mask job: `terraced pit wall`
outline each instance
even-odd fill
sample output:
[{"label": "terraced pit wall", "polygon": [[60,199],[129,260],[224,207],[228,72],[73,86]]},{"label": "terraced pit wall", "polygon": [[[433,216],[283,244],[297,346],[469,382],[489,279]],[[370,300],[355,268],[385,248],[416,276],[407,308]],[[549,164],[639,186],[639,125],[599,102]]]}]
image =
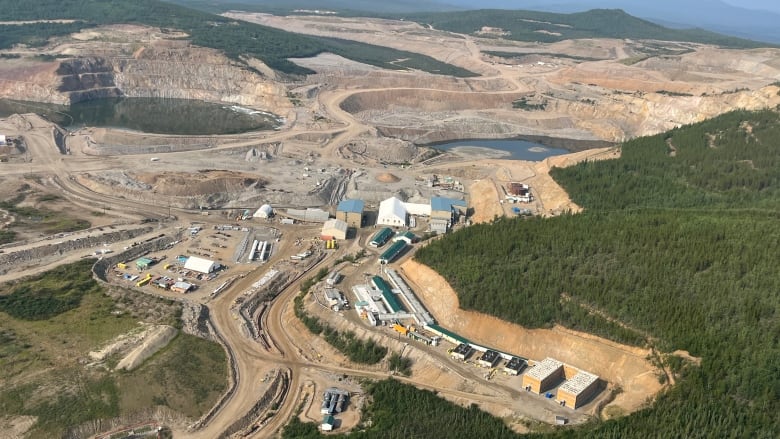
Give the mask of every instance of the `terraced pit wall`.
[{"label": "terraced pit wall", "polygon": [[[124,230],[111,232],[101,235],[78,238],[53,244],[44,245],[8,253],[0,254],[0,275],[5,274],[22,264],[38,259],[43,259],[51,256],[55,254],[60,255],[76,250],[101,246],[105,243],[110,243],[127,240],[150,232],[154,229],[150,227],[143,227],[138,229]],[[100,263],[118,256],[110,258],[104,258]]]}]

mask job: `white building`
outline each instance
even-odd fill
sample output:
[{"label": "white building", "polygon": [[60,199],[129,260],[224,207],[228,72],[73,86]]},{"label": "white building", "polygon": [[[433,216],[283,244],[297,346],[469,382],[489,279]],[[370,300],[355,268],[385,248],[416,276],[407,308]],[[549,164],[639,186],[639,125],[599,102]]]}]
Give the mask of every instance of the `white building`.
[{"label": "white building", "polygon": [[6,136],[1,134],[0,135],[0,146],[2,146],[6,144]]},{"label": "white building", "polygon": [[253,215],[254,218],[268,218],[272,216],[273,214],[273,210],[271,206],[267,204],[261,206]]},{"label": "white building", "polygon": [[221,267],[220,263],[206,259],[193,256],[190,256],[187,260],[184,266],[185,269],[205,274],[211,273]]},{"label": "white building", "polygon": [[407,226],[407,211],[403,202],[398,199],[399,198],[392,197],[380,203],[377,219],[377,225],[385,225],[399,227]]},{"label": "white building", "polygon": [[324,224],[322,230],[321,235],[323,239],[330,238],[341,240],[345,240],[346,238],[348,228],[348,224],[344,221],[337,219],[328,219]]}]

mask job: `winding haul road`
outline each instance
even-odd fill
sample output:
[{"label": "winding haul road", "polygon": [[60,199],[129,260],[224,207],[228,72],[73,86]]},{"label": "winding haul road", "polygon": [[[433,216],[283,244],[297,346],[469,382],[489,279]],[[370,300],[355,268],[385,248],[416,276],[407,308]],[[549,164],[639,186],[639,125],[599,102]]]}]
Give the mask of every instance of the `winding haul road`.
[{"label": "winding haul road", "polygon": [[[214,328],[222,337],[237,369],[236,383],[232,394],[207,425],[197,431],[175,431],[177,436],[207,439],[216,438],[238,419],[248,412],[261,396],[259,371],[267,371],[273,368],[286,367],[291,371],[290,391],[276,413],[263,427],[255,432],[252,437],[269,437],[277,433],[295,413],[302,388],[301,379],[304,370],[318,370],[371,378],[386,378],[386,373],[312,362],[300,354],[284,317],[303,280],[311,275],[305,275],[288,286],[273,302],[268,310],[265,331],[271,338],[278,352],[264,351],[260,344],[243,334],[231,311],[232,302],[249,288],[262,274],[263,269],[258,269],[232,285],[229,289],[208,304]],[[81,208],[94,209],[99,206],[110,206],[113,214],[136,220],[140,218],[167,219],[168,207],[128,200],[123,198],[94,192],[79,184],[73,177],[77,173],[96,170],[123,169],[122,162],[117,158],[61,155],[57,149],[51,133],[51,124],[38,117],[22,116],[31,128],[23,133],[31,163],[9,170],[8,175],[33,173],[47,176],[73,204]],[[260,140],[268,142],[281,141],[304,133],[323,134],[333,136],[322,152],[323,157],[350,165],[347,160],[339,157],[338,150],[365,133],[372,133],[374,128],[358,121],[340,107],[341,103],[351,95],[369,90],[324,91],[318,98],[333,121],[342,126],[320,130],[304,130],[293,127],[284,132],[250,136],[227,136],[221,145],[207,150],[234,148],[255,144]],[[500,404],[506,402],[506,396],[512,392],[500,387],[494,389],[499,396],[490,396],[433,386],[417,379],[399,377],[401,381],[444,394],[473,401]],[[496,71],[495,67],[481,61],[478,47],[470,38],[466,36],[466,43],[471,61],[481,63],[489,70]],[[280,244],[272,263],[293,253],[292,238],[287,236]],[[500,71],[495,76],[483,77],[485,81],[499,76],[514,85],[514,90],[499,93],[515,93],[528,88],[513,77]],[[315,271],[331,259],[325,258],[310,270]],[[198,154],[191,151],[166,153],[173,158],[178,154]],[[185,216],[193,212],[175,208],[176,213]]]}]

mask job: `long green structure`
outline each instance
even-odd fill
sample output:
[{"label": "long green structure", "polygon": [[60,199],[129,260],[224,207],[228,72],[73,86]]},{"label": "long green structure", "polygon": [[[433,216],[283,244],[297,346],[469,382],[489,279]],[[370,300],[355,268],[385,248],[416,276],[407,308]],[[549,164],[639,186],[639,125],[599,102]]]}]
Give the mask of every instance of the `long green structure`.
[{"label": "long green structure", "polygon": [[384,280],[384,279],[378,276],[373,276],[372,281],[373,285],[381,292],[385,303],[387,304],[390,309],[391,313],[395,313],[400,312],[404,310],[397,298],[396,298],[388,284]]},{"label": "long green structure", "polygon": [[382,229],[374,235],[369,243],[369,245],[377,248],[383,246],[393,235],[393,230],[387,227]]},{"label": "long green structure", "polygon": [[404,250],[407,245],[405,241],[396,241],[384,252],[380,255],[379,262],[382,264],[387,264],[391,262]]}]

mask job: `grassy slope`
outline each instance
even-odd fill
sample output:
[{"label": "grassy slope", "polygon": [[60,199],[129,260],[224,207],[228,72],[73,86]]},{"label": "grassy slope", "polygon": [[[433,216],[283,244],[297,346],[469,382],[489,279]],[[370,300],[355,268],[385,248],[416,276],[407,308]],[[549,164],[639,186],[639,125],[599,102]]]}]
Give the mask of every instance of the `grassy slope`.
[{"label": "grassy slope", "polygon": [[[222,348],[215,344],[182,333],[165,348],[133,372],[110,373],[98,368],[87,368],[82,363],[89,351],[99,347],[116,336],[138,327],[138,321],[146,316],[147,310],[156,310],[156,322],[174,324],[178,305],[132,293],[121,294],[118,300],[104,294],[104,289],[90,278],[91,261],[80,261],[15,284],[0,286],[0,294],[6,298],[11,294],[38,294],[40,304],[46,302],[38,292],[61,287],[55,295],[80,298],[70,303],[69,309],[41,319],[15,318],[5,312],[24,308],[25,301],[3,301],[0,305],[0,416],[29,415],[39,417],[30,437],[59,437],[65,428],[93,419],[118,416],[161,404],[192,417],[198,416],[211,407],[225,387],[226,360]],[[182,367],[189,371],[186,375],[181,373]]]},{"label": "grassy slope", "polygon": [[[504,219],[494,224],[471,227],[421,249],[415,257],[441,272],[457,290],[461,305],[528,326],[546,326],[556,322],[622,341],[653,344],[665,350],[684,349],[704,359],[700,368],[672,356],[666,360],[680,378],[678,384],[650,407],[631,416],[599,425],[596,429],[570,433],[566,437],[674,437],[693,433],[698,437],[776,437],[780,428],[780,320],[780,280],[775,271],[780,262],[780,192],[780,165],[776,139],[780,134],[780,117],[774,111],[729,113],[713,120],[624,144],[622,158],[556,170],[552,174],[586,210],[585,214],[530,220]],[[593,307],[637,329],[629,331],[587,311]],[[678,151],[671,157],[667,139]]]},{"label": "grassy slope", "polygon": [[[359,43],[308,37],[261,25],[233,20],[180,6],[154,0],[41,0],[23,5],[15,0],[0,0],[0,9],[5,20],[78,19],[84,22],[67,25],[54,25],[0,26],[0,49],[19,43],[41,45],[50,36],[66,34],[77,28],[103,24],[126,23],[138,23],[156,27],[180,29],[188,33],[194,44],[224,51],[228,56],[236,59],[243,55],[257,57],[274,69],[291,74],[307,74],[312,72],[291,62],[287,58],[309,57],[324,52],[332,52],[350,59],[390,69],[414,68],[441,74],[466,77],[476,75],[464,69],[438,61],[427,56]],[[394,64],[395,60],[412,56],[403,66]]]}]

